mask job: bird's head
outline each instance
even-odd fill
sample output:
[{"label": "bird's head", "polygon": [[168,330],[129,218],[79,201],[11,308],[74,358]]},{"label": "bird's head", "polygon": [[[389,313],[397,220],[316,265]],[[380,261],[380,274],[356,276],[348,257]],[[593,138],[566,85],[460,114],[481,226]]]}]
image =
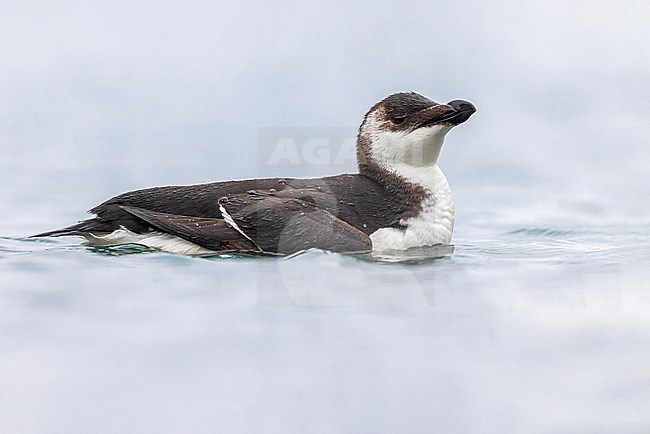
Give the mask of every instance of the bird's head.
[{"label": "bird's head", "polygon": [[462,100],[453,100],[446,104],[441,104],[414,92],[405,92],[392,94],[374,105],[365,116],[359,130],[357,142],[357,155],[360,171],[376,165],[386,170],[390,170],[397,165],[406,165],[419,167],[436,165],[445,136],[453,127],[466,121],[477,110],[472,103]]}]

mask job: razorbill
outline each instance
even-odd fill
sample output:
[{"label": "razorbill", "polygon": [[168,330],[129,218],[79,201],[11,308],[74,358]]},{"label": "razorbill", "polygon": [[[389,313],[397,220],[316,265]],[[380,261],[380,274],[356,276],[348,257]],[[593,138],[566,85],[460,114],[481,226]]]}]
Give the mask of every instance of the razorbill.
[{"label": "razorbill", "polygon": [[112,198],[89,211],[97,216],[65,228],[39,234],[34,237],[77,235],[84,236],[90,246],[137,244],[165,251],[186,254],[211,254],[217,252],[234,252],[254,254],[290,254],[310,247],[339,252],[379,252],[450,243],[453,229],[455,208],[448,182],[437,163],[445,136],[453,127],[466,121],[477,109],[469,102],[458,99],[442,105],[413,91],[392,94],[376,104],[367,112],[359,129],[357,140],[358,173],[308,179],[273,178],[218,182],[197,185],[156,187],[128,192]]}]

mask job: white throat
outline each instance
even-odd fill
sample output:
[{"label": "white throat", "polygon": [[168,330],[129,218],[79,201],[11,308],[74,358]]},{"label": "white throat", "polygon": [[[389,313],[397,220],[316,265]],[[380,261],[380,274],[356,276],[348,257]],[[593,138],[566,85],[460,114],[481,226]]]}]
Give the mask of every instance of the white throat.
[{"label": "white throat", "polygon": [[370,151],[372,160],[382,168],[426,189],[430,195],[422,202],[421,212],[416,216],[400,222],[406,229],[390,228],[381,228],[370,235],[373,245],[373,252],[381,252],[441,244],[450,244],[454,225],[455,208],[449,185],[445,176],[437,164],[445,136],[453,126],[436,125],[425,128],[419,128],[411,132],[378,131],[372,138]]},{"label": "white throat", "polygon": [[447,133],[451,130],[452,125],[435,125],[428,127],[421,127],[409,132],[405,131],[389,131],[370,128],[369,137],[371,145],[371,158],[379,165],[388,170],[404,165],[416,167],[432,167],[436,165]]},{"label": "white throat", "polygon": [[411,166],[401,166],[398,173],[407,180],[418,184],[427,189],[429,193],[428,197],[421,202],[421,212],[416,216],[399,222],[406,229],[400,229],[391,227],[379,229],[370,235],[373,244],[372,251],[376,253],[399,250],[406,250],[411,248],[441,244],[451,244],[455,215],[455,206],[449,185],[445,176],[438,166],[434,165],[430,168],[415,168]]}]

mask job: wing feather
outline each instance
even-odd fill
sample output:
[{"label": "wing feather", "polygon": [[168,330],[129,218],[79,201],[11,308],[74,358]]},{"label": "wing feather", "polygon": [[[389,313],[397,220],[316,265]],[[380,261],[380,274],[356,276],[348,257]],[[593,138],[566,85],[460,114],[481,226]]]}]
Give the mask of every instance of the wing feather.
[{"label": "wing feather", "polygon": [[218,251],[231,250],[255,251],[269,253],[289,254],[311,248],[316,248],[338,252],[363,252],[371,250],[372,246],[371,240],[365,233],[336,217],[326,210],[319,207],[313,202],[292,197],[280,197],[270,193],[255,193],[230,196],[219,201],[219,206],[228,218],[214,218],[196,217],[163,213],[134,207],[122,206],[123,210],[162,231],[173,234],[206,248]]},{"label": "wing feather", "polygon": [[175,235],[211,250],[220,251],[260,251],[250,240],[243,237],[231,227],[222,219],[195,217],[162,213],[133,207],[123,206],[124,211],[141,219],[161,231]]}]

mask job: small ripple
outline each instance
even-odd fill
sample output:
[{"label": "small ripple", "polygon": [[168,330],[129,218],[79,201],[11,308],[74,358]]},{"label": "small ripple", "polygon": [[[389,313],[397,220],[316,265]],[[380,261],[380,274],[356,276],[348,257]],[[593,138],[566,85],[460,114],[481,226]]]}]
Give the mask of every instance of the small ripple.
[{"label": "small ripple", "polygon": [[149,253],[153,253],[157,251],[141,245],[135,244],[122,244],[124,245],[108,246],[84,246],[87,250],[100,255],[109,256],[119,256],[136,254]]},{"label": "small ripple", "polygon": [[18,237],[0,237],[0,254],[6,254],[10,255],[30,253],[36,251],[41,251],[59,247],[65,244],[58,240],[38,238]]},{"label": "small ripple", "polygon": [[0,240],[9,240],[26,243],[37,244],[60,244],[63,243],[59,240],[51,238],[39,237],[0,237]]},{"label": "small ripple", "polygon": [[[627,262],[638,262],[644,260],[643,254],[648,248],[648,243],[639,242],[638,237],[625,234],[603,234],[596,231],[560,231],[540,228],[532,230],[518,230],[509,232],[497,238],[476,240],[457,244],[457,251],[454,258],[469,263],[480,265],[486,261],[501,262],[518,262],[545,265],[580,265],[597,267],[602,266],[615,265]],[[512,238],[512,234],[523,234],[527,236]]]},{"label": "small ripple", "polygon": [[521,228],[506,233],[505,235],[523,235],[530,236],[553,237],[559,237],[573,235],[577,233],[576,231],[568,230],[562,230],[547,228]]}]

